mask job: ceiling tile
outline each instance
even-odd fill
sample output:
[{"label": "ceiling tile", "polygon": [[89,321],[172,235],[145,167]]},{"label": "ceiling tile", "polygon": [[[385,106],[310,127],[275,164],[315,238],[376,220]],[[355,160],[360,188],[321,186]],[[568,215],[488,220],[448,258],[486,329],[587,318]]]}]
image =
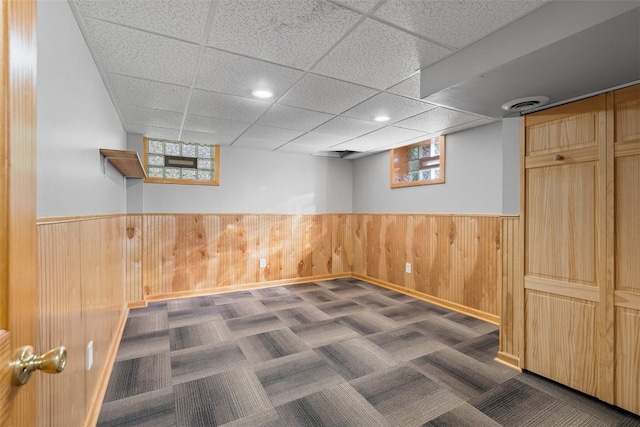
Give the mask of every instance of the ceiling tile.
[{"label": "ceiling tile", "polygon": [[361,11],[367,13],[380,1],[378,0],[329,0],[338,4],[344,5],[355,8]]},{"label": "ceiling tile", "polygon": [[203,56],[197,81],[196,87],[222,93],[240,96],[246,98],[252,98],[251,91],[258,89],[267,89],[274,93],[276,99],[286,92],[304,73],[290,68],[213,49],[207,48]]},{"label": "ceiling tile", "polygon": [[249,127],[248,123],[241,122],[194,115],[188,114],[184,124],[184,130],[194,131],[214,134],[219,135],[225,135],[237,137]]},{"label": "ceiling tile", "polygon": [[333,115],[281,105],[274,105],[269,111],[258,120],[259,124],[296,130],[304,131],[308,131],[314,128],[332,118]]},{"label": "ceiling tile", "polygon": [[308,69],[352,26],[360,19],[361,15],[331,3],[317,0],[288,0],[266,1],[244,0],[219,0],[208,44],[214,47],[302,69]]},{"label": "ceiling tile", "polygon": [[479,119],[479,117],[465,113],[452,110],[441,107],[437,107],[429,111],[399,122],[395,124],[395,126],[422,131],[429,133],[437,132],[461,124],[474,121]]},{"label": "ceiling tile", "polygon": [[340,143],[344,142],[349,139],[348,137],[332,135],[324,134],[317,132],[309,132],[290,142],[301,145],[311,145],[325,148],[333,146]]},{"label": "ceiling tile", "polygon": [[310,145],[302,145],[289,143],[280,147],[275,151],[282,152],[292,153],[299,154],[313,154],[320,151],[323,151],[323,148]]},{"label": "ceiling tile", "polygon": [[391,118],[387,123],[392,123],[435,108],[435,105],[430,104],[420,101],[414,100],[388,93],[381,93],[342,114],[343,116],[372,121],[377,116],[382,115]]},{"label": "ceiling tile", "polygon": [[114,74],[108,74],[108,83],[118,104],[139,106],[184,113],[189,93],[189,89],[185,87]]},{"label": "ceiling tile", "polygon": [[193,0],[189,1],[167,0],[142,1],[138,0],[81,0],[74,2],[79,12],[84,16],[96,18],[146,30],[198,43],[202,41],[203,34],[210,5],[210,0]]},{"label": "ceiling tile", "polygon": [[258,139],[263,139],[280,142],[280,144],[285,143],[305,133],[302,131],[281,128],[259,125],[252,125],[243,135],[243,137]]},{"label": "ceiling tile", "polygon": [[279,103],[286,105],[335,114],[339,114],[377,93],[377,91],[361,86],[322,76],[311,74],[307,74],[303,79],[298,82],[293,88]]},{"label": "ceiling tile", "polygon": [[376,122],[366,121],[341,116],[337,116],[329,121],[314,129],[314,131],[326,134],[342,136],[353,138],[368,133],[385,126],[384,124]]},{"label": "ceiling tile", "polygon": [[128,124],[149,126],[154,127],[180,129],[182,121],[183,115],[182,113],[173,112],[155,109],[125,105],[121,105],[120,110],[123,117],[123,121]]},{"label": "ceiling tile", "polygon": [[507,1],[485,0],[458,0],[454,2],[450,0],[411,1],[401,0],[389,0],[381,8],[376,11],[375,15],[411,31],[453,47],[460,48],[480,39],[534,10],[549,0],[511,0]]},{"label": "ceiling tile", "polygon": [[449,55],[451,51],[408,34],[376,21],[369,19],[360,25],[350,34],[315,67],[312,71],[325,75],[379,89],[385,89],[399,82],[419,70]]},{"label": "ceiling tile", "polygon": [[364,152],[378,149],[389,145],[391,141],[403,141],[419,137],[425,133],[423,132],[389,126],[384,128],[363,136],[332,147],[332,149],[339,150],[348,150]]},{"label": "ceiling tile", "polygon": [[92,19],[86,19],[85,24],[89,41],[105,71],[187,86],[191,83],[199,50],[198,46],[160,36],[147,33]]},{"label": "ceiling tile", "polygon": [[189,109],[189,113],[203,116],[247,122],[253,122],[265,112],[270,107],[271,103],[262,101],[200,90],[194,90],[191,99]]},{"label": "ceiling tile", "polygon": [[421,99],[420,88],[420,73],[418,72],[412,76],[405,80],[395,85],[388,89],[389,92],[400,95],[416,99]]},{"label": "ceiling tile", "polygon": [[224,145],[229,145],[237,138],[229,135],[214,134],[210,133],[193,131],[187,130],[183,130],[180,140],[186,142],[199,143],[203,144]]},{"label": "ceiling tile", "polygon": [[179,137],[179,129],[171,129],[141,125],[125,124],[125,128],[127,132],[132,133],[140,134],[147,137],[154,138],[173,140],[177,140]]},{"label": "ceiling tile", "polygon": [[244,135],[234,142],[233,147],[240,148],[248,148],[262,150],[272,151],[286,143],[277,141],[259,138],[248,137]]}]

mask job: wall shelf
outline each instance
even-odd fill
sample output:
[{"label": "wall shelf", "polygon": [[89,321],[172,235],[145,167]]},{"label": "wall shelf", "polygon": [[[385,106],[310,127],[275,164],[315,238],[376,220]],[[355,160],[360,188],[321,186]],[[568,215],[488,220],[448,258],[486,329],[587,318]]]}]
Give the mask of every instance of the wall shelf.
[{"label": "wall shelf", "polygon": [[136,151],[130,151],[107,149],[100,149],[100,153],[104,156],[105,160],[110,162],[124,177],[133,178],[146,178],[147,175]]}]

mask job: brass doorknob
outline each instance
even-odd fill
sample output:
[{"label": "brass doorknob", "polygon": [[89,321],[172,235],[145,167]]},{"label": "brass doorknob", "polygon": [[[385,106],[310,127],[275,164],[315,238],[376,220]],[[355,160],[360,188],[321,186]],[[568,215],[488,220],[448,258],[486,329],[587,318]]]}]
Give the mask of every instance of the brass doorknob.
[{"label": "brass doorknob", "polygon": [[55,374],[63,371],[66,364],[67,352],[65,346],[60,346],[53,349],[40,356],[34,354],[34,350],[32,346],[24,346],[17,351],[16,358],[12,364],[14,379],[16,385],[23,385],[27,383],[34,371],[39,370],[49,374]]}]

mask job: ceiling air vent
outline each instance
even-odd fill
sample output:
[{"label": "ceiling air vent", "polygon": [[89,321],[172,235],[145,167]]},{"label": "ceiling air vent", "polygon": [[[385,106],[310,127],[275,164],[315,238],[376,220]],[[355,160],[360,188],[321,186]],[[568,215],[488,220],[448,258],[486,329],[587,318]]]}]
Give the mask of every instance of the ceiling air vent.
[{"label": "ceiling air vent", "polygon": [[331,157],[347,159],[352,156],[356,155],[361,154],[361,152],[348,150],[338,150],[336,151],[317,152],[313,154],[317,156]]},{"label": "ceiling air vent", "polygon": [[527,111],[532,109],[543,105],[549,102],[549,98],[545,96],[533,96],[529,97],[519,98],[508,102],[502,105],[502,109],[506,111],[516,112],[520,112]]}]

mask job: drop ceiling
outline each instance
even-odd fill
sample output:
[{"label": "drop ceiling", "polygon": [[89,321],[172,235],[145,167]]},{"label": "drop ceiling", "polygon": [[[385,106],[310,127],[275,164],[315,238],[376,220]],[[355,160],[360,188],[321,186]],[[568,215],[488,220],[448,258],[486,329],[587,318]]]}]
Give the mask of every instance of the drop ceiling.
[{"label": "drop ceiling", "polygon": [[[547,0],[339,0],[189,0],[81,0],[69,2],[126,131],[152,137],[263,150],[312,154],[350,150],[366,154],[497,121],[502,117],[490,108],[478,108],[457,91],[434,93],[421,100],[421,68],[423,73],[474,46],[477,42],[497,33],[549,4]],[[258,99],[250,94],[257,89],[267,89],[275,94],[270,100]],[[389,116],[388,122],[373,121],[379,115]],[[473,80],[469,76],[454,83]]]}]

